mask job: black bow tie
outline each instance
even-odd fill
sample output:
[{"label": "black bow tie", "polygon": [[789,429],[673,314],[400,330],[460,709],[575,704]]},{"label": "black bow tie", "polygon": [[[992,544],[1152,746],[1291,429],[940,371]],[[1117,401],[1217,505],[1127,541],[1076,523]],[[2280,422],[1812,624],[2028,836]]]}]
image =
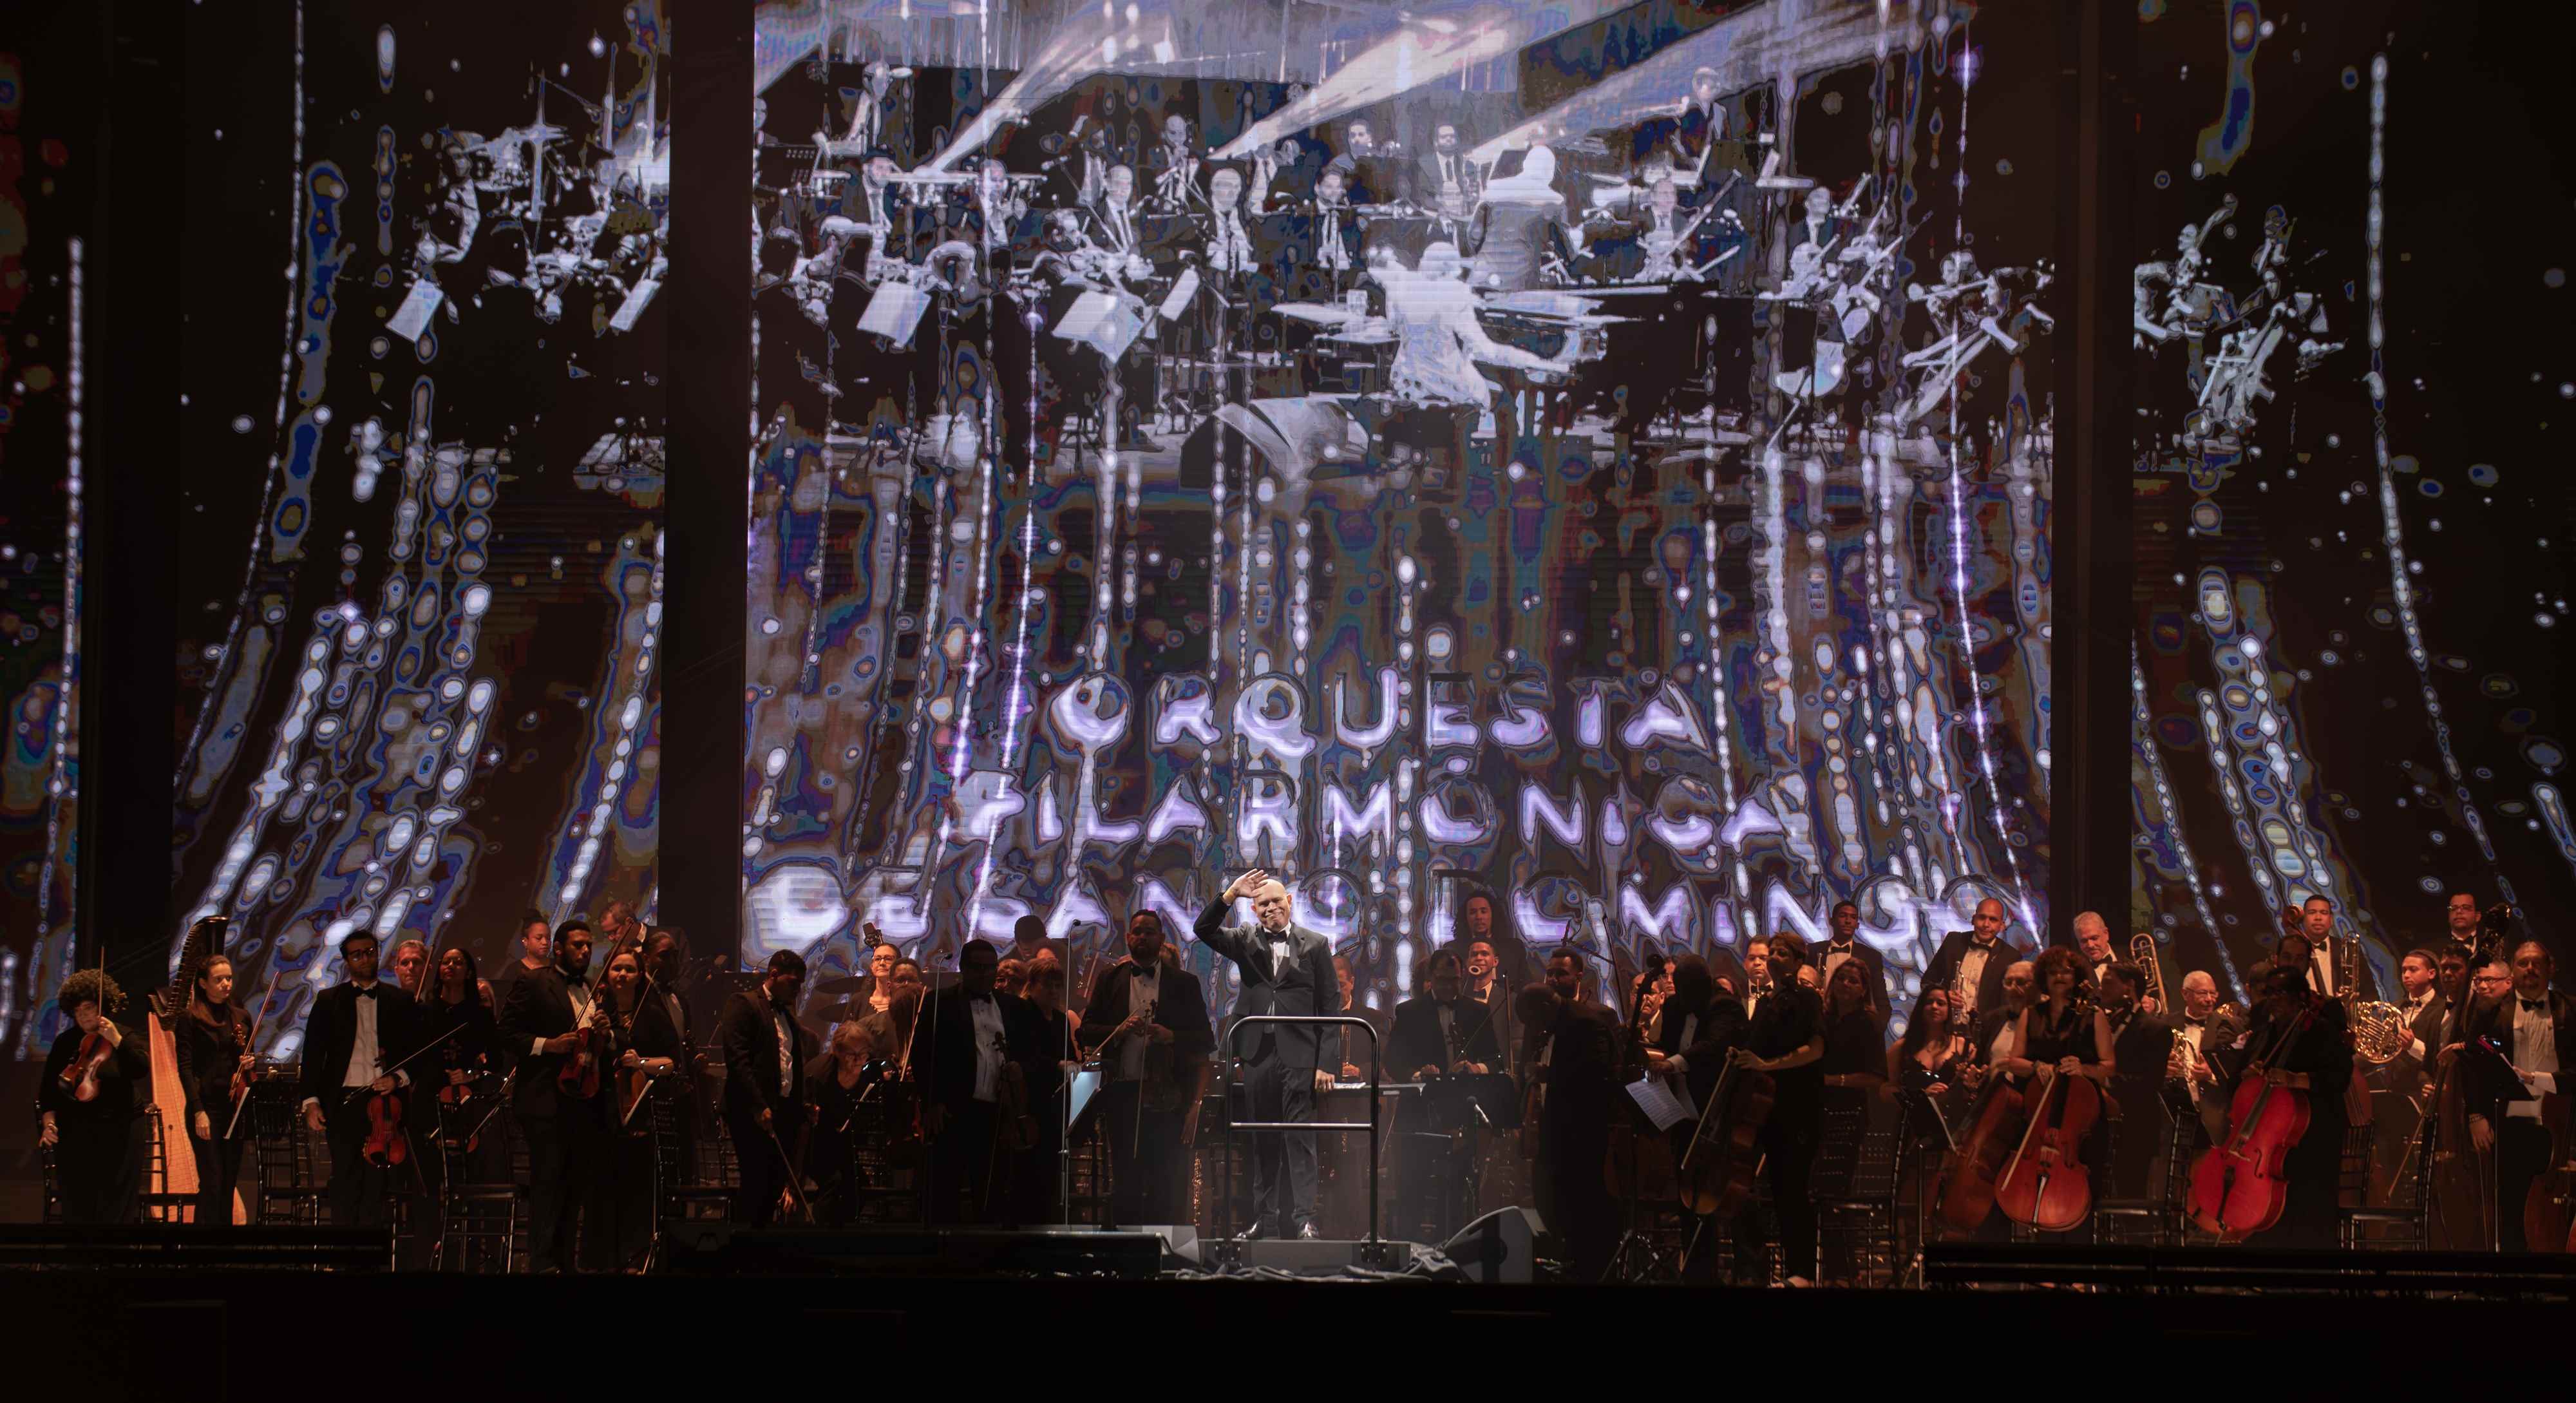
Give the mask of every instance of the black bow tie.
[{"label": "black bow tie", "polygon": [[2518,999],[2522,1010],[2526,1012],[2537,1014],[2545,1011],[2547,1007],[2546,1000]]},{"label": "black bow tie", "polygon": [[352,989],[357,997],[373,1000],[377,997],[380,986],[373,985],[363,986],[352,984]]},{"label": "black bow tie", "polygon": [[563,977],[568,986],[586,986],[587,978],[586,973],[563,972]]},{"label": "black bow tie", "polygon": [[2205,1026],[2209,1020],[2205,1017],[2194,1017],[2186,1016],[2184,1021],[2187,1026],[2198,1027]]}]

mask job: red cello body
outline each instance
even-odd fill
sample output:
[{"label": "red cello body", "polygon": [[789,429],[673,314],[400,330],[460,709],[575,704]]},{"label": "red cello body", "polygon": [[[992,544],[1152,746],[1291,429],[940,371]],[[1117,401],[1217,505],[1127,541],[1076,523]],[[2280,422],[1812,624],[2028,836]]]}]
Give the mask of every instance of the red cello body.
[{"label": "red cello body", "polygon": [[2040,1093],[2019,1146],[1995,1188],[1995,1203],[2011,1221],[2046,1231],[2066,1231],[2080,1224],[2090,1212],[2092,1196],[2088,1170],[2081,1157],[2082,1146],[2101,1116],[2100,1091],[2089,1077],[2059,1074]]},{"label": "red cello body", "polygon": [[[2193,1167],[2187,1216],[2194,1227],[2226,1241],[2236,1241],[2277,1224],[2286,1204],[2287,1186],[2282,1174],[2287,1154],[2304,1137],[2312,1118],[2306,1093],[2270,1084],[2269,1077],[2249,1074],[2241,1080],[2231,1101],[2230,1128],[2226,1139],[2204,1151]],[[2304,1012],[2274,1048],[2264,1067],[2288,1049],[2313,1018],[2313,1008]]]},{"label": "red cello body", "polygon": [[1993,1212],[2002,1171],[2025,1127],[2027,1107],[2022,1093],[1997,1070],[1988,1071],[1985,1085],[1976,1102],[1969,1132],[1950,1154],[1935,1194],[1940,1222],[1957,1232],[1975,1232]]},{"label": "red cello body", "polygon": [[77,1056],[61,1073],[62,1081],[71,1088],[73,1098],[79,1102],[95,1101],[100,1093],[98,1073],[114,1049],[99,1032],[91,1032],[84,1037]]}]

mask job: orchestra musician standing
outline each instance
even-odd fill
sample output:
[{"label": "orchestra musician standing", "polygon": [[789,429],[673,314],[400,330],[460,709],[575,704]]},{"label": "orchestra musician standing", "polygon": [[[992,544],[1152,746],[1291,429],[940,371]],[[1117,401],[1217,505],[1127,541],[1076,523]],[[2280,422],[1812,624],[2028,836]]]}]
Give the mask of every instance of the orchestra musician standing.
[{"label": "orchestra musician standing", "polygon": [[1401,1101],[1394,1126],[1402,1149],[1400,1222],[1431,1224],[1442,1238],[1457,1227],[1454,1210],[1466,1203],[1466,1187],[1473,1182],[1473,1140],[1461,1143],[1458,1133],[1469,1129],[1473,1119],[1461,1104],[1433,1104],[1430,1085],[1451,1078],[1484,1077],[1500,1066],[1503,1057],[1488,1007],[1465,999],[1463,965],[1454,946],[1441,946],[1424,958],[1416,983],[1424,992],[1397,1005],[1388,1039],[1385,1067],[1396,1076],[1425,1086],[1424,1093]]},{"label": "orchestra musician standing", "polygon": [[328,1195],[334,1222],[344,1226],[386,1222],[387,1198],[393,1187],[392,1169],[369,1161],[362,1151],[371,1129],[365,1100],[410,1084],[412,1074],[399,1066],[416,1047],[416,1007],[401,990],[378,979],[378,940],[372,933],[357,930],[344,938],[339,952],[349,978],[318,995],[306,1020],[301,1067],[301,1105],[308,1128],[327,1137],[331,1162]]},{"label": "orchestra musician standing", "polygon": [[[1775,1083],[1773,1107],[1757,1137],[1779,1238],[1781,1277],[1792,1287],[1813,1285],[1817,1271],[1817,1236],[1809,1182],[1821,1130],[1823,1077],[1819,1066],[1824,1050],[1823,1005],[1818,993],[1797,979],[1806,957],[1805,941],[1784,931],[1770,938],[1765,950],[1772,991],[1755,1009],[1741,1044],[1730,1055],[1736,1066],[1771,1074]],[[1734,1225],[1735,1272],[1738,1285],[1763,1281],[1762,1256],[1767,1235],[1757,1205],[1749,1196]]]},{"label": "orchestra musician standing", "polygon": [[1013,1170],[1004,1119],[1027,1113],[1026,1063],[1044,1054],[1026,1004],[996,990],[1000,952],[989,942],[970,938],[959,948],[957,982],[934,992],[917,1016],[924,1054],[914,1061],[922,1083],[924,1129],[932,1137],[927,1220],[935,1224],[1008,1222],[1017,1213],[1008,1191]]},{"label": "orchestra musician standing", "polygon": [[1610,1099],[1618,1094],[1620,1022],[1610,1009],[1583,996],[1584,965],[1578,952],[1562,947],[1548,958],[1545,982],[1526,986],[1517,1007],[1525,1033],[1524,1078],[1536,1103],[1534,1128],[1525,1134],[1535,1168],[1543,1222],[1558,1239],[1572,1279],[1588,1283],[1601,1279],[1611,1264],[1618,1234],[1616,1212],[1603,1173],[1610,1140]]},{"label": "orchestra musician standing", "polygon": [[150,1072],[142,1038],[133,1036],[113,1017],[126,1001],[121,989],[102,967],[69,974],[55,995],[55,1005],[72,1020],[52,1043],[40,1086],[40,1142],[55,1149],[59,1198],[63,1221],[68,1224],[123,1224],[132,1221],[148,1139],[146,1107],[150,1099]]},{"label": "orchestra musician standing", "polygon": [[2527,1242],[2523,1206],[2535,1177],[2551,1168],[2552,1139],[2542,1117],[2541,1097],[2564,1094],[2559,1077],[2576,1069],[2576,999],[2554,988],[2554,958],[2541,942],[2525,939],[2512,950],[2510,996],[2496,999],[2475,1012],[2467,1023],[2468,1038],[2491,1040],[2509,1066],[2499,1070],[2491,1060],[2480,1061],[2469,1120],[2471,1143],[2482,1153],[2494,1153],[2502,1247],[2508,1251],[2558,1251],[2565,1245]]},{"label": "orchestra musician standing", "polygon": [[1973,913],[1970,931],[1949,933],[1926,968],[1923,984],[1951,989],[1957,1007],[1956,1016],[1962,1020],[1980,1019],[2002,1003],[2004,973],[2017,956],[2001,941],[2009,919],[2000,899],[1981,899]]},{"label": "orchestra musician standing", "polygon": [[2140,995],[2145,981],[2140,965],[2116,960],[2107,967],[2100,983],[2100,1000],[2110,1036],[2111,1071],[2105,1085],[2107,1098],[2117,1107],[2118,1128],[2113,1139],[2108,1196],[2130,1199],[2147,1198],[2151,1168],[2168,1141],[2164,1089],[2176,1034],[2175,1022]]},{"label": "orchestra musician standing", "polygon": [[1859,962],[1866,995],[1882,1033],[1892,1014],[1882,953],[1873,946],[1856,938],[1862,920],[1856,902],[1845,900],[1836,902],[1830,911],[1828,940],[1814,949],[1815,966],[1825,987],[1830,988],[1833,975],[1847,961]]},{"label": "orchestra musician standing", "polygon": [[[2252,1012],[2243,1045],[2246,1061],[2240,1077],[2262,1077],[2277,1086],[2306,1093],[2309,1120],[2306,1130],[2288,1151],[2281,1169],[2287,1192],[2281,1217],[2273,1227],[2246,1239],[2252,1245],[2326,1248],[2334,1243],[2342,1143],[2348,1122],[2344,1097],[2354,1073],[2354,1056],[2343,1004],[2309,984],[2316,958],[2305,934],[2284,934],[2259,982],[2264,995]],[[2305,1014],[2308,1022],[2294,1037],[2287,1032]],[[2286,1049],[2271,1053],[2284,1037],[2290,1037]]]},{"label": "orchestra musician standing", "polygon": [[608,1180],[607,1096],[597,1091],[588,1095],[566,1072],[603,1019],[589,971],[594,936],[586,920],[564,920],[553,933],[551,963],[512,982],[498,1021],[502,1045],[517,1054],[518,1064],[512,1087],[512,1116],[529,1153],[530,1253],[532,1269],[542,1274],[574,1271],[581,1229],[587,1219],[596,1235],[604,1235],[607,1215],[600,1187]]},{"label": "orchestra musician standing", "polygon": [[[1293,901],[1286,885],[1256,867],[1235,879],[1201,912],[1194,924],[1195,939],[1236,965],[1242,983],[1236,1015],[1324,1016],[1339,1001],[1328,938],[1292,923]],[[1325,1039],[1312,1027],[1263,1023],[1225,1045],[1222,1053],[1241,1053],[1251,1121],[1298,1122],[1315,1120],[1319,1097],[1331,1087],[1334,1069],[1324,1064]],[[1316,1237],[1317,1148],[1314,1132],[1255,1132],[1253,1188],[1257,1220],[1246,1235]],[[1250,898],[1256,919],[1249,927],[1224,924],[1235,902]]]},{"label": "orchestra musician standing", "polygon": [[761,983],[733,994],[718,1017],[717,1034],[725,1066],[723,1116],[735,1148],[740,1178],[731,1213],[733,1221],[759,1227],[772,1222],[793,1172],[785,1152],[802,1128],[805,1103],[804,1076],[810,1050],[793,1010],[806,975],[805,960],[795,951],[781,949],[770,954]]},{"label": "orchestra musician standing", "polygon": [[671,1022],[664,1001],[647,990],[641,952],[631,948],[617,951],[602,970],[603,995],[616,1050],[614,1087],[607,1097],[608,1161],[614,1183],[609,1200],[611,1229],[602,1235],[611,1246],[615,1266],[640,1272],[651,1245],[653,1221],[666,1186],[659,1183],[651,1116],[643,1103],[649,1097],[669,1095],[683,1055],[678,1030]]},{"label": "orchestra musician standing", "polygon": [[1166,934],[1161,916],[1149,908],[1132,913],[1125,936],[1127,956],[1099,973],[1077,1039],[1085,1052],[1100,1056],[1104,1074],[1099,1122],[1111,1162],[1110,1222],[1129,1225],[1178,1222],[1186,1121],[1199,1105],[1215,1038],[1198,981],[1164,964]]},{"label": "orchestra musician standing", "polygon": [[[1672,962],[1669,973],[1670,989],[1655,1010],[1645,1053],[1645,1070],[1675,1082],[1688,1092],[1689,1105],[1706,1109],[1733,1050],[1742,1044],[1748,1026],[1742,1003],[1724,994],[1703,957],[1685,954]],[[1699,1247],[1716,1241],[1722,1226],[1711,1215],[1699,1219],[1686,1237],[1691,1245],[1683,1257],[1686,1281],[1713,1284],[1717,1276],[1718,1254]],[[1680,1121],[1666,1133],[1676,1164],[1688,1153],[1697,1118]]]},{"label": "orchestra musician standing", "polygon": [[195,977],[187,1015],[178,1029],[177,1054],[199,1184],[193,1221],[199,1226],[229,1226],[233,1221],[234,1193],[244,1152],[252,1137],[248,1117],[235,1114],[247,1092],[255,1058],[251,1045],[253,1018],[236,1001],[234,965],[229,958],[217,953],[205,959]]},{"label": "orchestra musician standing", "polygon": [[2224,1137],[2227,1129],[2226,1087],[2232,1084],[2238,1044],[2246,1028],[2243,1016],[2233,1005],[2222,1005],[2215,979],[2204,970],[2187,973],[2181,984],[2181,1014],[2175,1025],[2173,1042],[2168,1055],[2168,1076],[2181,1100],[2195,1108],[2200,1129],[2193,1140],[2195,1150]]}]

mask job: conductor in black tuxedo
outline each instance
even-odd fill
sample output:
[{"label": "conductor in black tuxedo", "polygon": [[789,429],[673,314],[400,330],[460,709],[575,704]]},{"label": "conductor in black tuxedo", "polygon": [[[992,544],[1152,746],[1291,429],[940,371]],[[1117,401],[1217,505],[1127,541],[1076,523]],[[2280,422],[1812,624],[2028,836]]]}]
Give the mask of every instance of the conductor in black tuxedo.
[{"label": "conductor in black tuxedo", "polygon": [[369,1131],[365,1097],[410,1084],[410,1074],[398,1067],[415,1046],[415,1010],[409,997],[396,987],[378,980],[379,941],[371,932],[359,931],[345,937],[340,951],[349,980],[324,991],[315,1001],[306,1023],[300,1090],[306,1124],[326,1136],[332,1158],[328,1195],[334,1222],[342,1226],[383,1223],[391,1169],[369,1164],[361,1151]]},{"label": "conductor in black tuxedo", "polygon": [[[609,1205],[604,1189],[609,1183],[607,1094],[582,1095],[562,1082],[568,1064],[576,1060],[583,1026],[604,1019],[588,974],[594,936],[586,920],[564,921],[554,933],[549,964],[512,980],[499,1020],[502,1047],[517,1055],[511,1113],[529,1149],[531,1267],[540,1273],[571,1271],[585,1213],[604,1235]],[[593,1248],[593,1261],[607,1260],[608,1243]],[[603,1090],[613,1079],[601,1077]]]},{"label": "conductor in black tuxedo", "polygon": [[[1201,912],[1194,925],[1195,938],[1235,964],[1242,980],[1236,1015],[1318,1016],[1338,1009],[1339,997],[1329,940],[1292,922],[1293,901],[1285,885],[1256,868],[1240,876]],[[1267,1122],[1312,1121],[1320,1093],[1331,1086],[1333,1070],[1318,1053],[1327,1041],[1313,1027],[1264,1023],[1228,1041],[1225,1051],[1242,1054],[1252,1120]],[[1312,1132],[1263,1132],[1254,1135],[1253,1185],[1258,1218],[1249,1235],[1316,1236],[1317,1150]],[[1253,903],[1256,925],[1228,927],[1222,923],[1234,902],[1247,896]]]},{"label": "conductor in black tuxedo", "polygon": [[724,1057],[723,1114],[738,1156],[739,1184],[730,1213],[733,1221],[764,1227],[772,1221],[791,1172],[782,1147],[791,1142],[805,1115],[805,1067],[813,1054],[793,1013],[806,973],[805,960],[794,950],[777,950],[770,955],[761,984],[731,995],[718,1018],[717,1033]]}]

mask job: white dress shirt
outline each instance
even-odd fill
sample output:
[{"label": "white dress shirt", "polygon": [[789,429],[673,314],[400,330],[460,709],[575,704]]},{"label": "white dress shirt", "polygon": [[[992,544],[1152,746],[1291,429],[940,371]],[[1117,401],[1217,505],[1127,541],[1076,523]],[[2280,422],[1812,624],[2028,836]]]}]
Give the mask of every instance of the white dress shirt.
[{"label": "white dress shirt", "polygon": [[[567,995],[573,1011],[575,1030],[589,1019],[593,1002],[592,993],[586,982],[577,983],[567,979]],[[543,1055],[546,1051],[545,1044],[548,1040],[543,1035],[531,1038],[530,1055]]]},{"label": "white dress shirt", "polygon": [[784,1008],[772,1005],[772,1015],[778,1050],[779,1091],[783,1096],[793,1092],[794,1063],[794,1041],[788,1013]]},{"label": "white dress shirt", "polygon": [[[1821,987],[1829,987],[1834,974],[1842,963],[1857,956],[1857,944],[1837,945],[1829,942],[1823,949],[1818,964]],[[1663,216],[1657,215],[1659,229],[1668,232],[1663,223]]]},{"label": "white dress shirt", "polygon": [[[382,995],[373,998],[361,997],[353,999],[355,1031],[350,1058],[341,1084],[344,1089],[369,1088],[380,1074],[381,1048],[378,1033],[378,1009]],[[392,1074],[398,1084],[410,1084],[408,1072],[397,1070]],[[382,989],[382,981],[376,982],[357,987],[369,989]],[[309,1106],[319,1105],[319,1098],[307,1097],[303,1104]]]},{"label": "white dress shirt", "polygon": [[975,1078],[972,1100],[989,1103],[996,1101],[1004,1053],[1003,1023],[997,1000],[991,995],[969,998],[968,1005],[974,1028]]},{"label": "white dress shirt", "polygon": [[1973,940],[1962,955],[1953,982],[1953,1003],[1960,1012],[1954,1012],[1954,1019],[1962,1012],[1971,1016],[1979,1011],[1977,1003],[1984,968],[1997,951],[1995,946],[1982,944]]},{"label": "white dress shirt", "polygon": [[[2559,1070],[2554,1025],[2545,993],[2537,1011],[2527,1006],[2517,992],[2510,1013],[2512,1018],[2513,1066],[2534,1094],[2556,1092],[2555,1077]],[[2535,1098],[2511,1102],[2507,1112],[2509,1118],[2538,1119],[2540,1107]]]},{"label": "white dress shirt", "polygon": [[[1129,1004],[1130,1015],[1142,1017],[1150,1022],[1159,1004],[1161,972],[1158,962],[1131,964]],[[1133,1081],[1142,1079],[1150,1036],[1141,1030],[1124,1040],[1119,1052],[1115,1081]]]}]

